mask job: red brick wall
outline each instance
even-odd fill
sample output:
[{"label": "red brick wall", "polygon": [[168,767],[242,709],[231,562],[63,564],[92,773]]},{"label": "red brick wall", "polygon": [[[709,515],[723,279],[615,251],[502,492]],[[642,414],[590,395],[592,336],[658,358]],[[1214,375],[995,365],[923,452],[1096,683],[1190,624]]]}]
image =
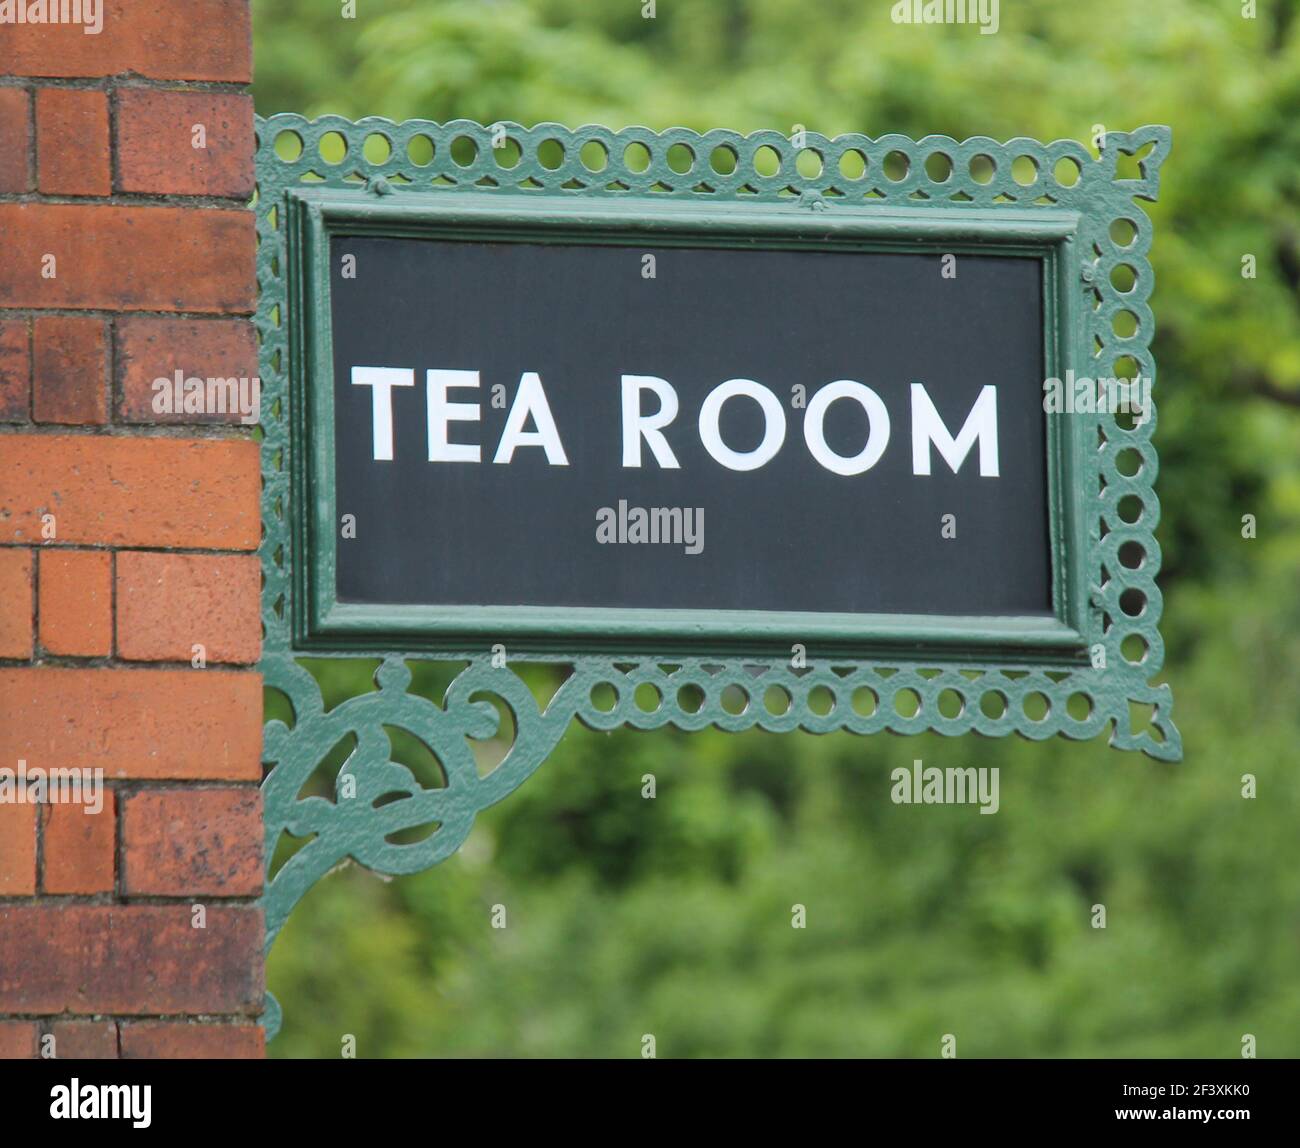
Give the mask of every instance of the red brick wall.
[{"label": "red brick wall", "polygon": [[151,382],[174,375],[223,378],[256,375],[254,229],[248,202],[254,183],[250,19],[247,0],[104,0],[103,30],[95,36],[74,25],[0,25],[0,480],[0,770],[102,769],[106,793],[97,815],[75,805],[0,801],[0,1057],[189,1057],[262,1055],[262,975],[260,747],[259,494],[258,447],[237,415],[155,413]]}]

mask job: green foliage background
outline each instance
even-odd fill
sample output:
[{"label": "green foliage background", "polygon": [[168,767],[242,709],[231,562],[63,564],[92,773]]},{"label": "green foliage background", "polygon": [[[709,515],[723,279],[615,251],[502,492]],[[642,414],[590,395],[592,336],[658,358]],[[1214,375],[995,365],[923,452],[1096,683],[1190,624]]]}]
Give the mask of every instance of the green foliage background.
[{"label": "green foliage background", "polygon": [[[639,1056],[642,1033],[655,1033],[659,1056],[935,1056],[950,1032],[961,1056],[1233,1057],[1251,1032],[1263,1057],[1300,1056],[1300,240],[1300,1],[1260,0],[1257,19],[1243,19],[1240,0],[1003,0],[997,36],[968,27],[893,26],[889,0],[659,0],[652,20],[634,0],[356,0],[356,20],[342,19],[340,0],[254,0],[258,110],[513,121],[846,132],[1091,138],[1093,129],[1171,123],[1175,137],[1155,215],[1161,470],[1168,668],[1188,758],[1172,767],[1086,743],[661,733],[594,734],[578,727],[519,793],[481,817],[464,850],[434,871],[386,884],[354,868],[325,880],[299,907],[271,955],[268,977],[287,1018],[273,1055],[336,1056],[347,1033],[363,1056]],[[918,756],[929,764],[1002,767],[1001,813],[889,803],[889,770]],[[363,689],[364,671],[335,666],[322,671],[328,690]],[[491,905],[507,905],[509,928],[489,928]],[[792,904],[807,905],[808,928],[790,928]],[[1242,515],[1257,516],[1258,539],[1242,539]],[[656,774],[658,798],[641,798],[643,774]],[[1244,773],[1258,778],[1258,798],[1241,798]],[[1089,925],[1096,903],[1107,906],[1107,929]],[[1244,254],[1257,256],[1258,278],[1242,278]]]}]

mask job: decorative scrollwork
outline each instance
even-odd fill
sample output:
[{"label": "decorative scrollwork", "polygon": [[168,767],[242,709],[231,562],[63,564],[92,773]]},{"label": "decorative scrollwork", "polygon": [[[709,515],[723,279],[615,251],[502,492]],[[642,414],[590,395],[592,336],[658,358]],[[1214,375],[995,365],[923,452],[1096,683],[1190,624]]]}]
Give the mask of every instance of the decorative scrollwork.
[{"label": "decorative scrollwork", "polygon": [[[412,675],[404,659],[384,650],[357,652],[382,657],[373,690],[326,709],[319,685],[293,649],[291,501],[284,193],[303,184],[389,193],[491,194],[495,188],[554,196],[662,196],[697,200],[788,201],[793,209],[833,211],[843,203],[916,207],[929,201],[978,209],[1061,207],[1081,212],[1079,283],[1096,374],[1112,377],[1121,358],[1152,381],[1151,222],[1135,201],[1155,201],[1171,134],[1162,126],[1109,134],[1098,157],[1075,141],[823,136],[808,132],[801,149],[780,133],[584,128],[391,121],[281,115],[257,120],[259,328],[263,390],[263,672],[266,685],[284,694],[293,710],[292,725],[273,719],[266,725],[264,791],[268,866],[283,835],[308,840],[270,877],[264,896],[268,949],[294,905],[323,875],[349,859],[386,875],[418,872],[448,857],[464,842],[478,813],[516,789],[550,754],[574,718],[593,728],[745,729],[1007,735],[1091,738],[1110,728],[1110,745],[1169,761],[1182,758],[1168,686],[1149,684],[1161,668],[1158,514],[1153,408],[1137,423],[1098,413],[1098,446],[1082,477],[1090,487],[1087,568],[1097,635],[1107,668],[1006,665],[1000,668],[912,658],[869,664],[810,658],[806,667],[747,657],[724,661],[658,654],[633,660],[584,654],[511,658],[562,663],[571,671],[542,709],[514,670],[494,664],[485,650],[454,678],[440,705],[409,690]],[[444,785],[428,787],[394,759],[386,726],[405,730],[423,742],[440,762]],[[498,734],[501,715],[491,697],[513,715],[516,736],[501,764],[481,777],[469,742]],[[326,754],[349,734],[357,739],[328,796],[302,792]],[[278,1029],[279,1008],[268,995],[267,1035]],[[393,840],[409,829],[437,826],[420,840]],[[502,127],[512,150],[492,147]],[[1138,707],[1150,711],[1144,726],[1132,720]]]}]

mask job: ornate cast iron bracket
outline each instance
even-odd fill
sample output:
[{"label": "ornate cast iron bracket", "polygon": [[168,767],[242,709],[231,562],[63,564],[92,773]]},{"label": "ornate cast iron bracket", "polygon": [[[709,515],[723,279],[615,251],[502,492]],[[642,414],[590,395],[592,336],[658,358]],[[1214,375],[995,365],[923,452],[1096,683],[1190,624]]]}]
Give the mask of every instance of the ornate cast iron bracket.
[{"label": "ornate cast iron bracket", "polygon": [[[516,656],[511,661],[558,661],[570,672],[542,709],[515,670],[494,664],[489,650],[417,655],[467,663],[438,704],[411,691],[407,658],[382,649],[316,656],[380,658],[374,689],[327,709],[317,680],[301,663],[292,639],[294,450],[290,414],[286,191],[307,186],[368,191],[376,195],[491,195],[497,188],[552,197],[668,197],[704,205],[722,201],[788,203],[792,211],[833,213],[841,204],[984,209],[1062,207],[1081,215],[1078,286],[1097,375],[1113,377],[1115,360],[1130,357],[1141,377],[1153,380],[1149,219],[1136,200],[1154,201],[1171,134],[1163,126],[1107,135],[1099,159],[1075,141],[1009,140],[808,135],[801,150],[779,133],[585,128],[388,121],[278,115],[257,121],[258,314],[263,391],[264,683],[287,698],[293,718],[268,720],[265,731],[265,850],[269,869],[283,835],[307,841],[268,878],[263,900],[269,949],[294,906],[323,875],[350,859],[381,874],[410,874],[435,865],[462,845],[478,813],[515,790],[551,753],[574,718],[599,731],[621,726],[829,731],[1093,737],[1108,729],[1110,745],[1174,762],[1182,757],[1168,686],[1150,684],[1161,668],[1158,514],[1153,408],[1137,425],[1098,413],[1096,451],[1085,467],[1088,549],[1085,566],[1095,644],[1093,663],[1062,668],[1033,664],[932,662],[917,654],[875,662],[809,657],[806,667],[750,657],[719,661],[689,656]],[[430,789],[395,760],[386,726],[406,730],[427,745],[442,766],[444,784]],[[481,777],[469,741],[495,736],[501,719],[491,696],[512,713],[516,735],[503,761]],[[328,753],[349,735],[356,741],[328,796],[302,795]],[[417,842],[393,843],[395,833],[435,824],[437,829]],[[1120,338],[1114,320],[1123,311],[1136,318],[1135,333]],[[279,1007],[268,993],[267,1036],[279,1028]],[[646,710],[633,695],[648,683],[659,703]],[[1140,707],[1151,711],[1140,729],[1131,715]],[[1046,700],[1045,714],[1028,705],[1035,694]],[[1120,177],[1121,156],[1138,174]]]}]

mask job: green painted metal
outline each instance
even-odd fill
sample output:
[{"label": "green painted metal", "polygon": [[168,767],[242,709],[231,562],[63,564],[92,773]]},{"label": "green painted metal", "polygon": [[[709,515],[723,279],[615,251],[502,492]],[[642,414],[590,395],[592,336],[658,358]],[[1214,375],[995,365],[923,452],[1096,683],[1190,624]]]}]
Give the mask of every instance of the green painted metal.
[{"label": "green painted metal", "polygon": [[[1087,605],[1080,571],[1061,563],[1054,594],[1056,618],[933,617],[892,615],[495,606],[361,605],[338,602],[335,590],[339,515],[334,489],[335,449],[328,252],[331,237],[372,233],[463,239],[472,234],[536,243],[567,241],[643,246],[651,234],[657,248],[672,243],[821,249],[922,252],[936,255],[999,252],[1040,257],[1043,270],[1045,343],[1049,375],[1084,367],[1081,338],[1057,347],[1055,313],[1068,311],[1078,282],[1059,269],[1073,266],[1080,217],[1075,211],[966,212],[954,206],[907,210],[858,206],[821,214],[780,203],[723,211],[652,201],[575,202],[510,194],[376,198],[371,192],[311,188],[287,190],[288,264],[302,314],[310,317],[299,357],[291,358],[289,388],[301,398],[295,440],[307,444],[305,465],[294,469],[294,504],[308,509],[299,527],[296,574],[295,640],[300,649],[430,649],[470,657],[502,641],[512,650],[566,655],[607,650],[625,656],[682,655],[707,644],[707,652],[788,656],[792,642],[814,643],[819,651],[857,657],[912,650],[919,644],[986,657],[1004,655],[1055,661],[1086,656]],[[1083,420],[1060,414],[1047,443],[1051,542],[1054,553],[1077,554],[1088,547],[1082,521],[1066,512],[1065,499],[1095,431]]]},{"label": "green painted metal", "polygon": [[[807,135],[800,148],[780,133],[495,125],[279,115],[257,121],[259,329],[263,391],[263,678],[292,705],[293,719],[265,724],[265,843],[268,867],[284,834],[308,841],[269,878],[263,898],[268,950],[295,904],[325,873],[350,859],[383,875],[415,873],[456,852],[479,812],[511,793],[547,758],[574,718],[591,728],[786,730],[1093,737],[1108,729],[1110,746],[1177,762],[1182,752],[1168,685],[1151,683],[1162,667],[1154,409],[1142,423],[1110,413],[1048,417],[1057,620],[937,623],[934,619],[714,618],[705,653],[680,623],[625,615],[620,636],[609,618],[472,615],[461,624],[380,610],[342,616],[328,595],[328,547],[314,546],[328,520],[328,449],[316,434],[304,381],[328,345],[320,285],[312,283],[310,249],[336,224],[400,234],[453,225],[460,234],[542,229],[558,238],[652,234],[655,242],[748,242],[807,244],[813,236],[879,250],[1030,250],[1045,254],[1049,368],[1111,378],[1125,356],[1152,382],[1151,222],[1137,201],[1154,201],[1171,137],[1165,126],[1108,135],[1098,158],[1076,142]],[[327,708],[304,657],[378,657],[374,689]],[[559,662],[569,674],[543,708],[510,665],[494,666],[484,633],[509,631],[510,662]],[[408,731],[429,747],[442,766],[444,785],[428,788],[396,761],[386,726]],[[410,659],[466,661],[439,704],[410,691]],[[490,696],[512,713],[516,735],[502,763],[480,777],[469,742],[498,734],[501,720]],[[303,795],[303,787],[334,746],[356,737],[331,798]],[[1120,338],[1113,323],[1122,311],[1136,316],[1136,333]],[[789,635],[807,644],[807,665],[792,665]],[[419,841],[393,843],[402,830],[437,826]],[[267,1034],[279,1029],[279,1008],[268,994]],[[651,685],[660,702],[646,710],[634,694]],[[1120,177],[1120,156],[1135,157],[1136,178]]]}]

